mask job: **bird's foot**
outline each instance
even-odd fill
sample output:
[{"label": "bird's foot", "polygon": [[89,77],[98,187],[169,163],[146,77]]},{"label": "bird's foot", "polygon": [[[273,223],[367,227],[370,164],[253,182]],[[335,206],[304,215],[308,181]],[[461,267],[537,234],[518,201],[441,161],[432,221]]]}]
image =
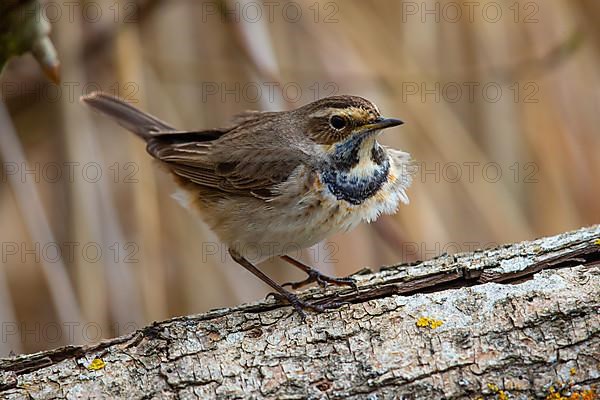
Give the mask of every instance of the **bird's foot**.
[{"label": "bird's foot", "polygon": [[303,322],[307,321],[306,320],[306,313],[303,311],[308,310],[320,313],[324,312],[328,309],[337,308],[346,303],[343,302],[335,301],[331,301],[321,304],[316,304],[305,301],[300,299],[296,294],[287,291],[282,293],[270,292],[272,293],[267,294],[267,298],[271,296],[275,298],[276,300],[284,302],[289,303],[300,316]]},{"label": "bird's foot", "polygon": [[308,273],[308,277],[302,281],[296,282],[289,282],[282,285],[283,287],[288,286],[295,290],[311,283],[315,282],[324,289],[330,284],[337,286],[351,286],[356,292],[358,289],[355,279],[350,277],[346,277],[340,278],[327,276],[312,268]]}]

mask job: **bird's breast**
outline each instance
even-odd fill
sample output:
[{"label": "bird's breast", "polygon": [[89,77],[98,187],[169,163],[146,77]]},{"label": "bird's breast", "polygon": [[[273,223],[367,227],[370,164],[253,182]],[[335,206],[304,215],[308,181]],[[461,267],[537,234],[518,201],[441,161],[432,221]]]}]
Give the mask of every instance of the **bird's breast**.
[{"label": "bird's breast", "polygon": [[338,230],[350,230],[361,222],[373,222],[382,214],[391,214],[395,213],[400,203],[409,203],[405,191],[411,183],[411,173],[406,169],[411,157],[406,153],[390,150],[385,160],[381,164],[370,163],[354,168],[346,172],[333,170],[323,171],[318,174],[313,186],[312,192],[321,199],[321,208],[331,211],[325,224],[330,223],[337,226]]},{"label": "bird's breast", "polygon": [[389,160],[385,159],[380,165],[375,164],[367,165],[357,165],[356,167],[346,171],[333,168],[327,169],[320,173],[320,179],[330,193],[338,199],[353,205],[360,205],[373,196],[381,189],[388,180],[390,165]]}]

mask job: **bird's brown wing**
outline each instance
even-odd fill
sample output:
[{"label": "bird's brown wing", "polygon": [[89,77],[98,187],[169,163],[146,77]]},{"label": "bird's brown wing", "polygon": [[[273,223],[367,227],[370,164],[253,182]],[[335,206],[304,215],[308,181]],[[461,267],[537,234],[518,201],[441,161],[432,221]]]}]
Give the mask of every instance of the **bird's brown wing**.
[{"label": "bird's brown wing", "polygon": [[83,102],[98,111],[116,120],[119,124],[135,133],[147,142],[147,149],[149,153],[167,165],[175,174],[196,184],[211,188],[224,193],[253,196],[267,200],[278,196],[278,185],[286,180],[298,165],[311,159],[305,143],[303,147],[294,136],[280,131],[281,127],[290,127],[290,122],[285,120],[282,113],[248,111],[234,117],[228,127],[199,131],[179,131],[159,119],[136,108],[113,96],[103,93],[93,93],[82,98]]},{"label": "bird's brown wing", "polygon": [[276,197],[279,193],[279,185],[287,180],[296,168],[307,161],[307,153],[299,146],[295,146],[293,142],[273,131],[274,124],[269,123],[269,115],[264,114],[258,123],[250,117],[215,140],[200,141],[196,138],[204,136],[201,132],[176,134],[154,137],[148,141],[148,152],[169,166],[173,173],[194,183],[216,189],[225,193],[252,196],[266,200]]}]

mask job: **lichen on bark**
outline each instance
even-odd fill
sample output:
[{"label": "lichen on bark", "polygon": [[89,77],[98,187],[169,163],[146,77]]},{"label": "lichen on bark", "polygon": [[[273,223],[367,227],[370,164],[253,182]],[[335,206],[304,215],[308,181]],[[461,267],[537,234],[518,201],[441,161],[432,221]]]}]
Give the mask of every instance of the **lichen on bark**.
[{"label": "lichen on bark", "polygon": [[444,256],[418,264],[384,267],[381,272],[358,276],[359,293],[344,289],[311,289],[301,295],[313,301],[342,300],[348,304],[324,314],[309,314],[306,324],[288,307],[272,300],[159,322],[129,335],[88,347],[69,347],[0,361],[0,397],[8,399],[86,398],[221,398],[354,399],[561,398],[577,393],[595,397],[600,379],[600,268],[600,227],[596,226],[565,234],[484,251]]}]

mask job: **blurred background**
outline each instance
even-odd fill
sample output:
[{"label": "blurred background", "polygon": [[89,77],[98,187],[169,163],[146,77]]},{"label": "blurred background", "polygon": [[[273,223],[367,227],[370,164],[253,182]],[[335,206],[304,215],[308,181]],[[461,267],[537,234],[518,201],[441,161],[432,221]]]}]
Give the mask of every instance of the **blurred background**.
[{"label": "blurred background", "polygon": [[[2,261],[0,269],[0,356],[36,351],[71,343],[89,343],[129,332],[157,320],[261,299],[270,289],[233,262],[208,228],[170,197],[175,190],[172,179],[147,156],[142,141],[78,103],[79,96],[99,89],[118,96],[182,129],[222,126],[234,114],[248,109],[287,110],[333,94],[357,94],[375,102],[385,116],[402,118],[407,124],[383,134],[382,143],[411,153],[419,169],[408,192],[411,204],[400,208],[397,214],[335,237],[299,255],[329,275],[347,275],[367,266],[377,271],[382,266],[555,234],[600,222],[600,134],[600,4],[595,0],[480,1],[322,0],[271,1],[249,0],[96,0],[92,1],[41,1],[41,12],[52,28],[51,37],[61,62],[61,83],[51,83],[30,55],[12,59],[0,78],[2,97],[10,116],[0,124],[1,145],[0,202]],[[270,260],[260,267],[280,282],[305,278],[294,267]]]}]

